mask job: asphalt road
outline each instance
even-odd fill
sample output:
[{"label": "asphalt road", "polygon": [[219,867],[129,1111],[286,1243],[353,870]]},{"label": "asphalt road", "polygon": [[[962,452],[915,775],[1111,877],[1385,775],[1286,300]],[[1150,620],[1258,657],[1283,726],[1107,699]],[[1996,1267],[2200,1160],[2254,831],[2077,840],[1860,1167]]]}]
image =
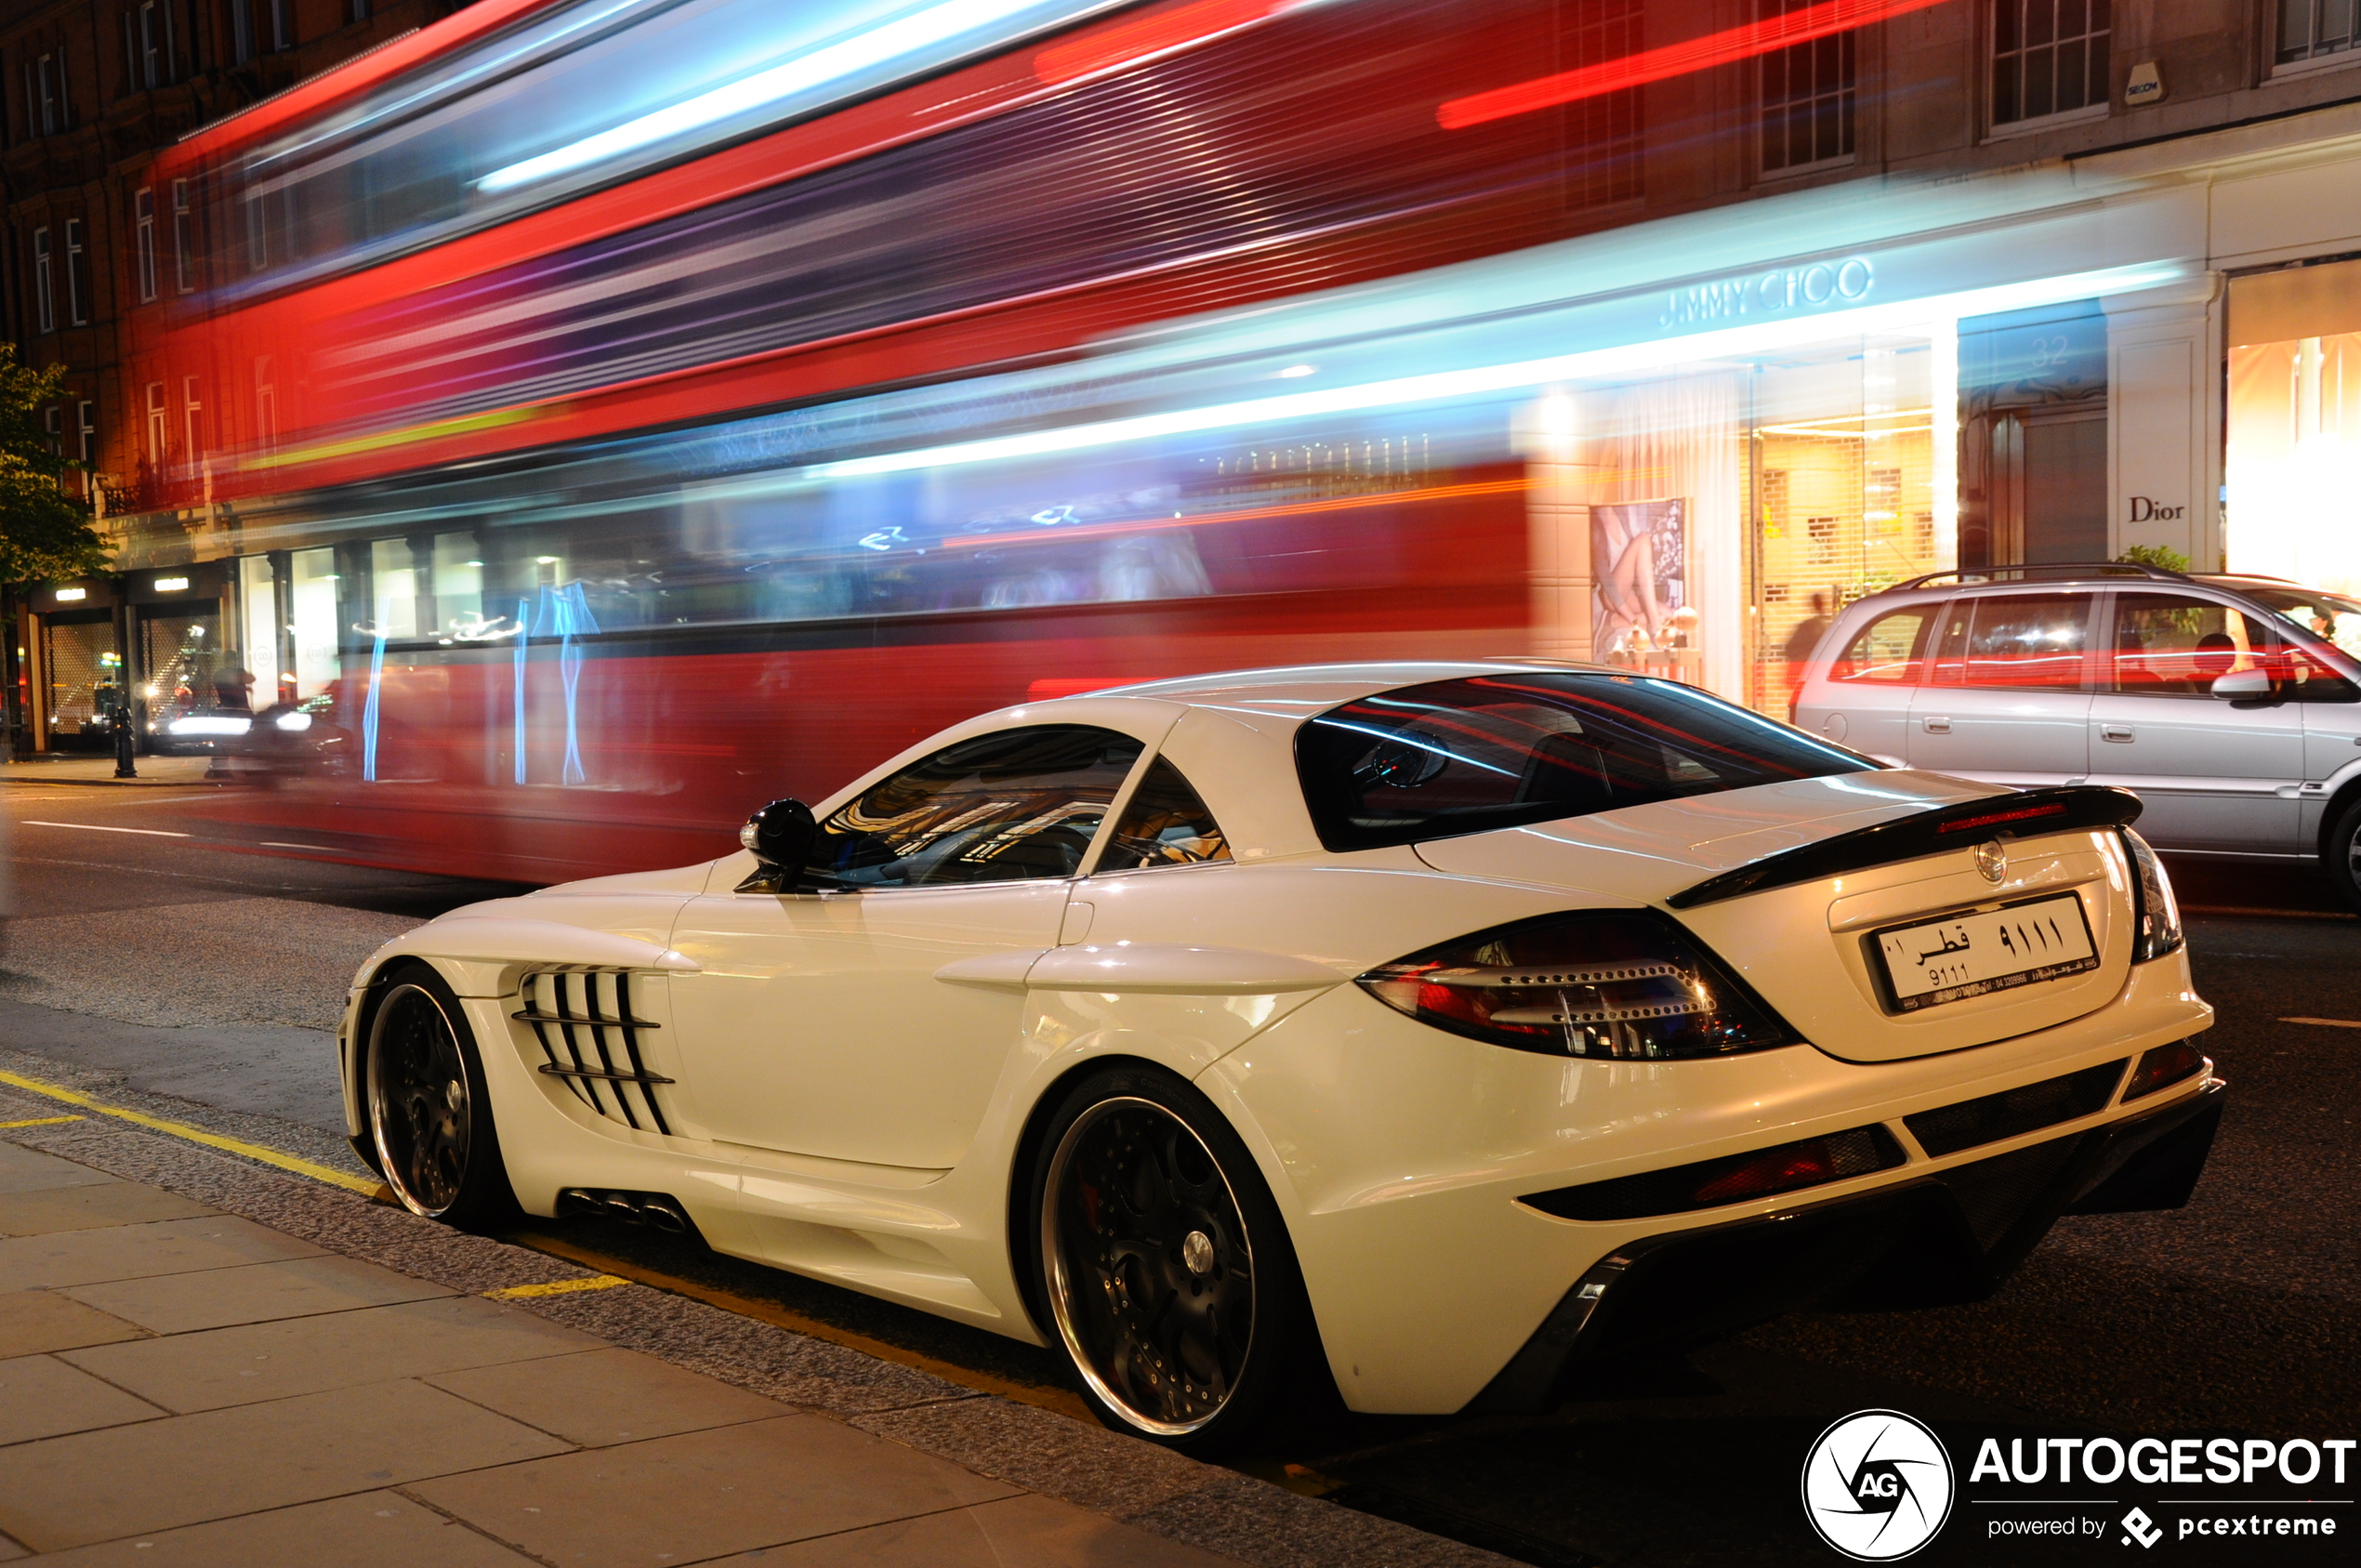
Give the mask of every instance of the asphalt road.
[{"label": "asphalt road", "polygon": [[[1956,1455],[1973,1452],[1984,1437],[2215,1436],[2323,1439],[2361,1433],[2361,1190],[2352,1154],[2361,1096],[2361,922],[2339,913],[2309,875],[2179,867],[2198,985],[2221,1014],[2205,1046],[2233,1085],[2229,1114],[2194,1203],[2174,1214],[2068,1218],[1992,1300],[1936,1311],[1788,1317],[1675,1363],[1624,1367],[1620,1381],[1543,1417],[1456,1420],[1316,1416],[1241,1469],[1539,1564],[1833,1561],[1802,1528],[1796,1496],[1801,1456],[1831,1419],[1867,1407],[1899,1408],[1935,1424]],[[211,816],[204,788],[125,790],[0,782],[0,814],[13,837],[16,910],[0,992],[0,1051],[118,1072],[127,1091],[178,1097],[181,1115],[319,1159],[342,1158],[327,1034],[351,968],[377,942],[447,907],[513,889],[310,862]],[[1049,1352],[705,1251],[700,1245],[594,1220],[536,1225],[536,1245],[1052,1409],[1079,1409]],[[1995,1544],[1963,1479],[1959,1517],[1918,1561],[2016,1561],[2119,1551],[2117,1541]],[[2277,1543],[2262,1561],[2336,1561]],[[2351,1483],[2322,1497],[2361,1497],[2359,1461]],[[2224,1547],[2199,1561],[2249,1561]],[[2361,1506],[2337,1502],[2358,1531]]]}]

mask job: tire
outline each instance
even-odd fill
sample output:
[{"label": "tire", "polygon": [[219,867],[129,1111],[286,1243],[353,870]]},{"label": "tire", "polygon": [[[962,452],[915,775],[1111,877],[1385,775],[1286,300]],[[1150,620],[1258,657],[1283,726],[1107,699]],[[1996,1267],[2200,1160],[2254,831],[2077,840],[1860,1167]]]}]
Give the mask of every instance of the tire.
[{"label": "tire", "polygon": [[1300,1275],[1279,1211],[1244,1143],[1204,1095],[1172,1073],[1141,1066],[1105,1070],[1080,1082],[1061,1100],[1038,1144],[1029,1180],[1029,1280],[1053,1346],[1065,1351],[1089,1408],[1109,1428],[1200,1456],[1233,1452],[1270,1423],[1318,1352]]},{"label": "tire", "polygon": [[479,1054],[458,1001],[439,976],[424,966],[407,965],[389,976],[386,994],[373,1011],[363,1068],[363,1109],[376,1166],[398,1201],[414,1213],[464,1229],[485,1229],[512,1219],[519,1212],[502,1158]]},{"label": "tire", "polygon": [[2349,908],[2361,914],[2361,798],[2357,798],[2339,813],[2324,848],[2323,862],[2335,892]]}]

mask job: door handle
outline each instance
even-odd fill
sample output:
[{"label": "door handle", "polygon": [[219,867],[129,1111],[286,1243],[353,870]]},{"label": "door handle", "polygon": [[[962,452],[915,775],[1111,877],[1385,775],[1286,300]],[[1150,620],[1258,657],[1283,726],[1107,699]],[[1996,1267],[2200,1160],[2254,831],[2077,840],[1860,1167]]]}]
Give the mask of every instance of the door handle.
[{"label": "door handle", "polygon": [[2106,742],[2129,744],[2134,741],[2133,730],[2128,725],[2104,723],[2101,727],[2101,738]]},{"label": "door handle", "polygon": [[1925,732],[1932,734],[1946,734],[1951,732],[1951,720],[1947,718],[1929,718],[1922,720]]}]

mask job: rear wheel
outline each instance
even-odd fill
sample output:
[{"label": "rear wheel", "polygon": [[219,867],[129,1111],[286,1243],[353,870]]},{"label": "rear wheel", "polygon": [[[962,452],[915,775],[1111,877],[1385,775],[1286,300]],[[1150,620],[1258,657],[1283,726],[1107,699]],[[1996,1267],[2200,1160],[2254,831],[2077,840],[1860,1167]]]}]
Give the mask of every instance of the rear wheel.
[{"label": "rear wheel", "polygon": [[397,1198],[414,1213],[466,1228],[481,1227],[508,1219],[516,1209],[502,1159],[479,1057],[457,1000],[438,976],[422,966],[398,971],[373,1016],[365,1068],[366,1111],[376,1163]]},{"label": "rear wheel", "polygon": [[2333,888],[2349,908],[2361,913],[2361,799],[2355,799],[2338,815],[2328,836],[2323,858]]},{"label": "rear wheel", "polygon": [[1313,1341],[1297,1267],[1280,1215],[1243,1143],[1205,1097],[1175,1074],[1137,1067],[1098,1074],[1070,1092],[1048,1127],[1032,1179],[1035,1275],[1059,1342],[1079,1376],[1085,1399],[1105,1425],[1201,1455],[1231,1450],[1266,1420]]}]

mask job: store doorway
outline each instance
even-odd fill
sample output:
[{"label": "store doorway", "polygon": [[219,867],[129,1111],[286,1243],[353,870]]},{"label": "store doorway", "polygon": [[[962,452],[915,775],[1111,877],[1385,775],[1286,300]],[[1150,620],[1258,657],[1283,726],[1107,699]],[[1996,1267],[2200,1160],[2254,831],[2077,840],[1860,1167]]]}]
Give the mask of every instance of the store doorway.
[{"label": "store doorway", "polygon": [[43,669],[46,678],[46,717],[49,748],[61,751],[99,751],[112,747],[114,717],[123,698],[123,663],[112,612],[103,610],[48,613],[42,620]]}]

